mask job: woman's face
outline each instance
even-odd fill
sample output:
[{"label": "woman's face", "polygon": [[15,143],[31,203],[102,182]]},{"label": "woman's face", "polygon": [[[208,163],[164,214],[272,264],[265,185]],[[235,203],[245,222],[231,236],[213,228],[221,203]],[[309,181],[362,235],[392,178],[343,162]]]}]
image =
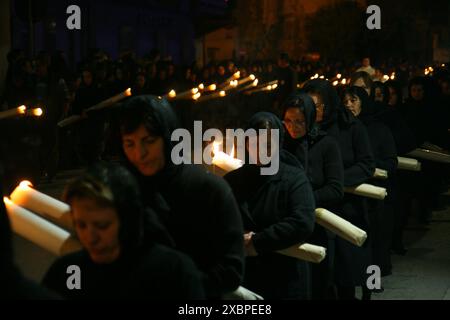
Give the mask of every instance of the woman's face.
[{"label": "woman's face", "polygon": [[123,150],[128,159],[139,171],[143,176],[153,176],[164,168],[165,164],[164,147],[164,142],[162,137],[151,136],[148,132],[144,125],[140,125],[134,132],[127,134],[122,134],[122,144]]},{"label": "woman's face", "polygon": [[354,116],[358,116],[361,112],[361,102],[360,97],[347,94],[346,94],[343,101],[344,105]]},{"label": "woman's face", "polygon": [[370,97],[371,92],[371,88],[366,85],[363,79],[364,78],[358,78],[354,83],[353,85],[359,87],[360,87],[366,90],[367,93]]},{"label": "woman's face", "polygon": [[306,125],[304,113],[298,108],[294,107],[286,110],[284,118],[284,123],[287,130],[290,135],[293,139],[297,139],[306,136]]},{"label": "woman's face", "polygon": [[389,98],[388,105],[391,106],[396,106],[398,102],[398,97],[397,93],[395,89],[391,87],[388,87],[389,93]]},{"label": "woman's face", "polygon": [[102,264],[112,263],[119,257],[121,249],[119,238],[119,234],[120,222],[116,210],[110,207],[100,207],[94,200],[86,198],[75,198],[71,204],[71,211],[74,224],[77,235],[82,245],[88,252],[91,258],[95,263]]},{"label": "woman's face", "polygon": [[419,101],[423,99],[424,97],[424,93],[423,86],[419,84],[415,85],[412,85],[410,90],[411,96],[414,100]]},{"label": "woman's face", "polygon": [[316,108],[316,123],[320,123],[323,121],[324,111],[324,104],[321,95],[317,94],[309,94],[313,101],[314,101]]},{"label": "woman's face", "polygon": [[379,102],[383,102],[384,96],[381,88],[377,87],[374,92],[375,93],[374,100]]}]

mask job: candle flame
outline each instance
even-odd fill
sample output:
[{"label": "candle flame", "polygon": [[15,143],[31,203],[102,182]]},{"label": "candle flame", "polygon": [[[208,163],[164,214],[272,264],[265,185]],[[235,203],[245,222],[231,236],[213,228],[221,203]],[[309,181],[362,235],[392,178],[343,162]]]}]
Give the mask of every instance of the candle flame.
[{"label": "candle flame", "polygon": [[198,93],[199,89],[197,88],[192,88],[191,91],[192,94],[194,95]]},{"label": "candle flame", "polygon": [[257,79],[256,78],[253,82],[253,86],[255,86],[255,88],[258,84],[259,80]]},{"label": "candle flame", "polygon": [[222,90],[223,91],[220,91],[219,95],[221,96],[219,97],[223,97],[226,96],[226,92]]},{"label": "candle flame", "polygon": [[272,85],[269,85],[265,88],[268,90],[272,90]]},{"label": "candle flame", "polygon": [[125,90],[125,94],[127,97],[132,95],[132,93],[131,88],[129,88]]},{"label": "candle flame", "polygon": [[196,100],[200,98],[201,94],[202,93],[198,92],[196,94],[191,97],[195,100]]},{"label": "candle flame", "polygon": [[388,75],[384,75],[383,78],[383,79],[387,81],[388,79],[389,81],[389,76]]},{"label": "candle flame", "polygon": [[278,83],[276,83],[272,85],[272,90],[276,89],[278,85],[276,84]]},{"label": "candle flame", "polygon": [[9,199],[9,198],[5,196],[4,198],[3,196],[3,201],[5,205],[10,205],[14,203]]},{"label": "candle flame", "polygon": [[19,114],[25,114],[27,107],[24,105],[22,105],[17,108]]},{"label": "candle flame", "polygon": [[322,75],[318,78],[322,79],[326,78]]},{"label": "candle flame", "polygon": [[343,74],[338,73],[336,77],[338,78],[336,79],[341,79],[342,75]]},{"label": "candle flame", "polygon": [[168,95],[170,98],[175,98],[176,97],[176,93],[175,90],[172,89],[172,91],[171,89]]},{"label": "candle flame", "polygon": [[202,83],[201,84],[200,83],[198,87],[200,90],[204,90],[204,84]]},{"label": "candle flame", "polygon": [[319,75],[317,73],[314,75],[314,79],[320,78],[319,77]]},{"label": "candle flame", "polygon": [[215,91],[217,88],[216,84],[212,84],[210,85],[206,88],[210,91]]},{"label": "candle flame", "polygon": [[441,67],[445,67],[445,64],[441,64]]},{"label": "candle flame", "polygon": [[335,80],[332,84],[334,85],[332,86],[337,86],[339,82],[340,81]]},{"label": "candle flame", "polygon": [[233,74],[233,76],[235,79],[239,79],[240,77],[240,71],[237,71],[237,72]]},{"label": "candle flame", "polygon": [[252,80],[255,80],[256,79],[255,75],[252,74],[248,77]]},{"label": "candle flame", "polygon": [[24,180],[19,183],[19,187],[24,188],[33,187],[33,185],[30,181],[26,180]]},{"label": "candle flame", "polygon": [[344,85],[346,84],[346,78],[342,79],[341,83]]},{"label": "candle flame", "polygon": [[32,109],[32,115],[38,117],[42,116],[43,112],[44,111],[40,108],[34,108],[36,109]]}]

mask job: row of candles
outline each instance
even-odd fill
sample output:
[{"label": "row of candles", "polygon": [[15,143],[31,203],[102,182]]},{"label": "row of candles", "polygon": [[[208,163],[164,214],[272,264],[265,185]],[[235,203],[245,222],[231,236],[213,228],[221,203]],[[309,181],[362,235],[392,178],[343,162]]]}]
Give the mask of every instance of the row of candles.
[{"label": "row of candles", "polygon": [[21,106],[0,112],[0,119],[4,119],[19,116],[30,116],[39,117],[43,115],[43,110],[40,108],[29,108],[25,105],[21,105]]}]

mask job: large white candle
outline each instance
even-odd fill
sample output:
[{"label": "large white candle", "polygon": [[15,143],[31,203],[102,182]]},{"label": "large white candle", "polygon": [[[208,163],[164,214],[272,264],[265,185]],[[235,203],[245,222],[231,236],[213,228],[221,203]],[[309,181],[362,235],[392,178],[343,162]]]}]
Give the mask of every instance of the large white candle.
[{"label": "large white candle", "polygon": [[418,160],[410,158],[402,157],[397,157],[398,161],[398,167],[396,167],[400,170],[420,171],[421,171],[421,164]]},{"label": "large white candle", "polygon": [[75,251],[80,250],[81,246],[77,240],[72,237],[70,233],[38,216],[24,208],[20,207],[5,196],[4,201],[9,218],[11,222],[11,226],[13,231],[23,237],[56,255],[60,256]]},{"label": "large white candle", "polygon": [[88,112],[90,111],[102,109],[110,106],[122,100],[127,97],[131,96],[132,95],[131,88],[129,88],[124,91],[99,103],[85,110]]},{"label": "large white candle", "polygon": [[367,233],[363,230],[355,226],[349,222],[333,213],[325,209],[321,208],[317,208],[315,211],[316,217],[316,222],[323,227],[339,236],[344,239],[360,247],[364,243],[367,238]]},{"label": "large white candle", "polygon": [[367,184],[365,184],[365,183],[355,187],[345,187],[344,190],[347,193],[349,193],[357,195],[375,199],[379,200],[383,200],[387,196],[387,192],[385,188],[378,187],[373,185]]},{"label": "large white candle", "polygon": [[450,154],[448,154],[443,152],[439,152],[431,150],[420,148],[418,148],[407,154],[410,156],[419,158],[431,161],[443,163],[450,164]]},{"label": "large white candle", "polygon": [[281,250],[277,251],[278,253],[295,258],[315,263],[319,263],[325,258],[326,254],[326,249],[323,247],[310,244],[306,243],[295,245],[286,249]]},{"label": "large white candle", "polygon": [[26,112],[27,107],[23,105],[16,108],[11,109],[0,112],[0,119],[3,119],[17,116],[18,115],[24,115]]},{"label": "large white candle", "polygon": [[[220,168],[227,172],[229,172],[237,169],[243,166],[243,161],[225,153],[224,152],[219,150],[219,146],[216,142],[213,145],[213,152],[214,154],[212,160],[212,164],[215,165]],[[234,152],[234,146],[231,152],[232,155]]]},{"label": "large white candle", "polygon": [[384,180],[388,178],[388,173],[387,171],[382,169],[376,168],[374,174],[374,178],[379,179],[380,179]]},{"label": "large white candle", "polygon": [[32,184],[28,181],[22,181],[15,189],[11,195],[11,200],[16,204],[44,216],[49,216],[55,219],[61,219],[70,212],[70,208],[68,204],[62,202],[36,190],[37,189],[32,188]]}]

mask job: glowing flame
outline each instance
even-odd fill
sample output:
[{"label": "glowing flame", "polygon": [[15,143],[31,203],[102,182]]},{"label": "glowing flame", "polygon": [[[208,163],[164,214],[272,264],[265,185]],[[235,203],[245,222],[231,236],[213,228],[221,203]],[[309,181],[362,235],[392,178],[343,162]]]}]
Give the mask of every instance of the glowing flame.
[{"label": "glowing flame", "polygon": [[127,97],[132,95],[132,93],[131,88],[129,88],[125,90],[125,96],[127,96]]},{"label": "glowing flame", "polygon": [[388,75],[384,75],[383,78],[385,81],[389,80],[389,76]]},{"label": "glowing flame", "polygon": [[14,203],[7,197],[3,197],[3,200],[5,205],[10,205]]},{"label": "glowing flame", "polygon": [[198,92],[196,94],[191,97],[195,100],[196,100],[200,98],[201,94]]},{"label": "glowing flame", "polygon": [[199,89],[197,88],[193,88],[192,90],[191,88],[191,93],[194,95],[198,93]]},{"label": "glowing flame", "polygon": [[220,97],[222,97],[226,96],[226,92],[222,90],[222,91],[219,92]]},{"label": "glowing flame", "polygon": [[335,80],[332,84],[334,85],[332,86],[337,86],[339,82],[340,81]]},{"label": "glowing flame", "polygon": [[33,187],[33,185],[30,181],[26,180],[24,180],[19,183],[19,187],[22,188],[26,189],[32,187]]},{"label": "glowing flame", "polygon": [[251,74],[249,77],[252,81],[256,79],[255,75]]},{"label": "glowing flame", "polygon": [[203,89],[205,88],[203,83],[199,84],[198,88],[201,90],[205,90]]},{"label": "glowing flame", "polygon": [[322,79],[326,78],[322,75],[318,78]]},{"label": "glowing flame", "polygon": [[445,67],[445,64],[441,64],[441,67]]},{"label": "glowing flame", "polygon": [[341,84],[345,85],[346,83],[346,78],[344,78],[343,80],[342,78]]},{"label": "glowing flame", "polygon": [[258,81],[260,80],[256,79],[255,79],[252,84],[252,85],[256,87],[258,85]]},{"label": "glowing flame", "polygon": [[20,114],[25,114],[27,107],[24,105],[22,105],[17,108],[17,112]]},{"label": "glowing flame", "polygon": [[168,95],[170,98],[175,98],[176,97],[176,93],[175,90],[172,89],[172,91],[171,89]]},{"label": "glowing flame", "polygon": [[233,74],[233,76],[235,79],[239,79],[240,77],[240,71],[237,71],[237,72]]},{"label": "glowing flame", "polygon": [[336,77],[338,78],[336,79],[341,79],[342,75],[343,74],[338,73]]},{"label": "glowing flame", "polygon": [[269,85],[265,88],[268,90],[272,90],[272,85]]},{"label": "glowing flame", "polygon": [[272,90],[275,90],[276,89],[278,85],[276,83],[272,85]]},{"label": "glowing flame", "polygon": [[39,117],[42,116],[43,112],[44,111],[40,108],[34,108],[36,109],[32,109],[32,112],[31,110],[33,116]]},{"label": "glowing flame", "polygon": [[210,91],[215,91],[217,88],[216,84],[212,84],[210,85],[206,88]]}]

